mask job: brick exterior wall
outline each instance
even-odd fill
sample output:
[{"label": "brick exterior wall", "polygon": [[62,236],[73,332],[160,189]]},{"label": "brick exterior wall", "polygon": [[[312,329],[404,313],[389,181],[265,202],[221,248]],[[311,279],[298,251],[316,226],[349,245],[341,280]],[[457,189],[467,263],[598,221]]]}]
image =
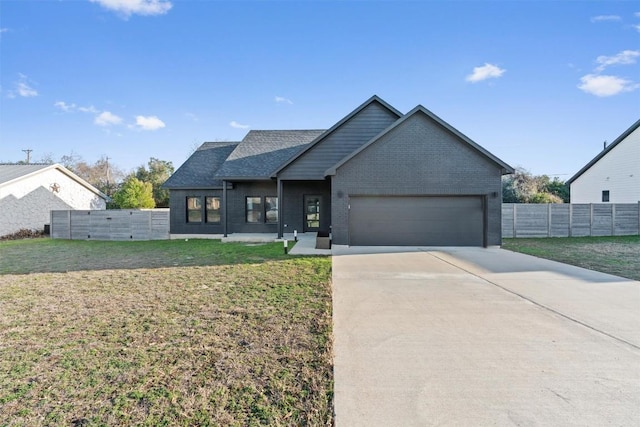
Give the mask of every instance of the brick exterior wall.
[{"label": "brick exterior wall", "polygon": [[332,235],[334,244],[348,244],[348,203],[350,195],[487,195],[487,245],[501,245],[501,167],[419,111],[337,169],[332,182],[331,202],[332,216]]},{"label": "brick exterior wall", "polygon": [[[17,181],[0,189],[0,236],[11,234],[22,229],[43,230],[45,224],[50,223],[50,210],[99,210],[106,209],[106,201],[98,195],[59,170],[54,168],[33,175]],[[57,192],[52,191],[52,185],[57,184]]]}]

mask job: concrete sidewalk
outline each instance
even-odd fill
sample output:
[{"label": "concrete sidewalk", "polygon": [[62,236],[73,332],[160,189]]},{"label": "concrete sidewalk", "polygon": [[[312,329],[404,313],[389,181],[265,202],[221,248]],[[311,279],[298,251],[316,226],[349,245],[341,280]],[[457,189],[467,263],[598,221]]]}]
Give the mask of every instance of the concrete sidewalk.
[{"label": "concrete sidewalk", "polygon": [[640,283],[498,249],[462,248],[357,248],[333,247],[335,403],[336,426],[523,425],[640,425]]}]

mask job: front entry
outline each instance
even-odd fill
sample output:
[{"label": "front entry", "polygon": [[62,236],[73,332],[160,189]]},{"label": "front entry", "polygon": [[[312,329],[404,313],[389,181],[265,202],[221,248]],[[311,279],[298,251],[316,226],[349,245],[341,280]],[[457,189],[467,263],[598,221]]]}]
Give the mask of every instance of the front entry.
[{"label": "front entry", "polygon": [[304,195],[304,232],[311,231],[318,231],[320,228],[321,221],[322,195]]}]

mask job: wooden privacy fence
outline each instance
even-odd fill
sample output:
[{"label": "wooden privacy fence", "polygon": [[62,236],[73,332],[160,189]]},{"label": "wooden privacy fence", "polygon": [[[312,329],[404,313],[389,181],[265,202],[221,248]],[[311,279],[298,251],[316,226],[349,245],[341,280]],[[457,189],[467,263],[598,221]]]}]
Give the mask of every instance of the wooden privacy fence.
[{"label": "wooden privacy fence", "polygon": [[169,239],[169,209],[156,209],[152,210],[51,210],[50,231],[52,238],[80,240],[160,240]]},{"label": "wooden privacy fence", "polygon": [[632,204],[502,204],[502,238],[519,237],[560,237],[583,236],[607,236],[636,235],[640,234],[640,202]]}]

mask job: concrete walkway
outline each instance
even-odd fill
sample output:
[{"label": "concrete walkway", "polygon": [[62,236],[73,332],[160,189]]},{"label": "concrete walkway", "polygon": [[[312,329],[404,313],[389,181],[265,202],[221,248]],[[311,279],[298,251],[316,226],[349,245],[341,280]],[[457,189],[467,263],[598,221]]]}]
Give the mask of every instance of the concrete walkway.
[{"label": "concrete walkway", "polygon": [[336,426],[420,426],[439,425],[468,426],[601,425],[640,426],[640,283],[499,249],[463,248],[352,248],[333,246],[335,402]]}]

